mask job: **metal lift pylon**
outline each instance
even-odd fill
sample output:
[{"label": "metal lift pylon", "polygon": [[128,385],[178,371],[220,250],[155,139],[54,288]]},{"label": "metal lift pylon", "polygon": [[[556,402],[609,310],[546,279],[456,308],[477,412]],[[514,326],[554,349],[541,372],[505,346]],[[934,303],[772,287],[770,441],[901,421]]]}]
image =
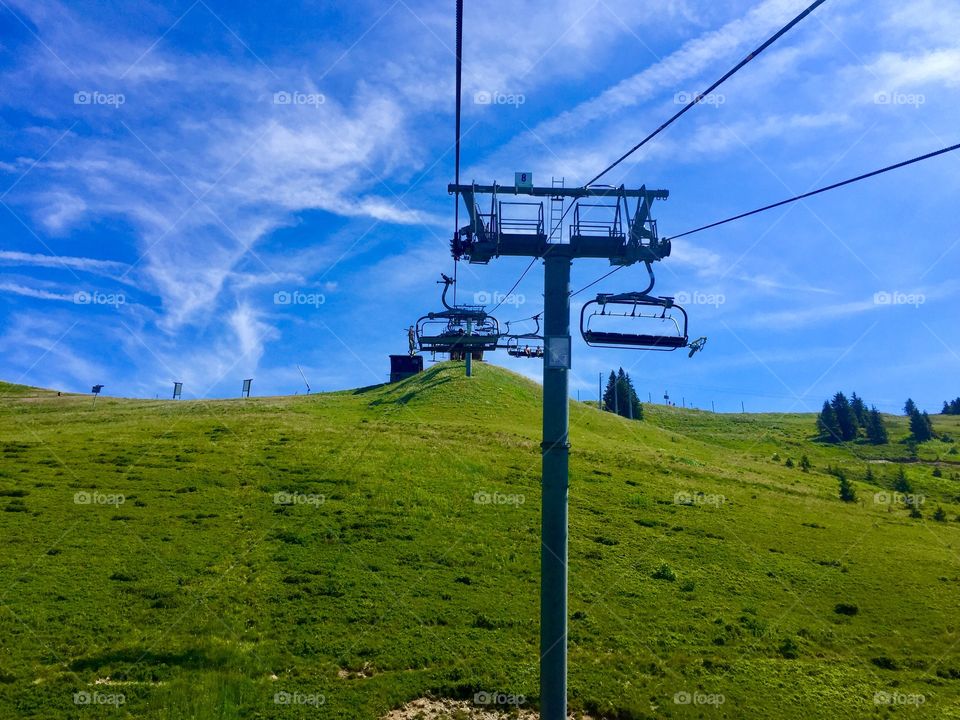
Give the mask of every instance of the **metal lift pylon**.
[{"label": "metal lift pylon", "polygon": [[[658,239],[655,222],[650,215],[650,206],[654,199],[667,199],[668,191],[602,187],[564,188],[554,180],[551,187],[449,184],[448,192],[462,194],[470,219],[469,225],[459,229],[451,245],[454,258],[466,257],[470,262],[484,264],[499,256],[524,256],[544,259],[544,344],[541,545],[540,670],[540,706],[542,720],[567,720],[567,641],[569,437],[569,371],[571,367],[570,298],[570,273],[574,258],[603,258],[615,266],[658,261],[670,255],[670,241]],[[549,229],[545,228],[542,200],[538,212],[530,207],[538,203],[499,199],[502,195],[550,198],[552,204],[589,198],[606,198],[610,205],[590,205],[592,209],[607,207],[607,217],[598,221],[575,209],[568,242],[562,242],[562,230],[551,214]],[[482,212],[476,198],[482,194],[491,196],[490,213]],[[504,212],[518,206],[527,206],[525,217],[504,217]],[[635,201],[633,212],[628,204]]]}]

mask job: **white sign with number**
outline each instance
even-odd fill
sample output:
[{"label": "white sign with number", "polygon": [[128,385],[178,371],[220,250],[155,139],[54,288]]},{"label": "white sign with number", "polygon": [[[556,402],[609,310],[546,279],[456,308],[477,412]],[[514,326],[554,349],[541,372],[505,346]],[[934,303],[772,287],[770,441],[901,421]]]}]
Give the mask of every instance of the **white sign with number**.
[{"label": "white sign with number", "polygon": [[528,172],[515,172],[515,186],[518,188],[532,188],[533,182],[532,173]]}]

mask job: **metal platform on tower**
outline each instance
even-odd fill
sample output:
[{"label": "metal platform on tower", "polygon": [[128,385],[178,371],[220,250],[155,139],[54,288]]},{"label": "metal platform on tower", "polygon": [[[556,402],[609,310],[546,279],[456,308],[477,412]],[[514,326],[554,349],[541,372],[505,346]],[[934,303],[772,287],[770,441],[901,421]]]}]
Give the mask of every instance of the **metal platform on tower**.
[{"label": "metal platform on tower", "polygon": [[[668,191],[604,186],[565,188],[555,183],[550,187],[494,185],[450,184],[447,191],[461,194],[470,218],[469,224],[459,229],[451,244],[455,258],[466,257],[471,263],[485,264],[494,258],[502,256],[539,257],[559,251],[571,258],[605,258],[613,265],[628,265],[638,262],[654,262],[670,256],[670,240],[660,240],[650,210],[654,200],[668,198]],[[563,242],[563,232],[551,206],[550,227],[545,224],[545,199],[555,204],[558,199],[568,198],[574,201],[572,221],[569,226],[567,242]],[[478,201],[478,195],[490,195],[490,209],[485,212]]]}]

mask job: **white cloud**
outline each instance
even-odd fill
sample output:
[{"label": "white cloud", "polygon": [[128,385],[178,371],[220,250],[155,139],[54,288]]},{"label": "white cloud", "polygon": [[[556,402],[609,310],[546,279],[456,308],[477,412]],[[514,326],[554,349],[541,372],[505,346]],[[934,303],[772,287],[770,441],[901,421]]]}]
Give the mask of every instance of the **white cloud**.
[{"label": "white cloud", "polygon": [[42,224],[51,234],[59,235],[72,228],[84,214],[87,209],[87,203],[76,194],[68,192],[55,192],[40,200],[39,216]]},{"label": "white cloud", "polygon": [[718,59],[726,57],[750,44],[759,44],[759,40],[798,12],[806,3],[799,0],[766,0],[742,17],[732,21],[717,30],[706,33],[685,43],[681,48],[642,71],[612,86],[594,98],[575,107],[556,118],[537,126],[534,132],[544,137],[567,134],[593,122],[619,113],[695,77],[704,70],[715,67]]},{"label": "white cloud", "polygon": [[96,273],[113,275],[124,271],[129,267],[120,262],[80,257],[50,255],[0,250],[0,263],[10,265],[58,268],[67,268]]},{"label": "white cloud", "polygon": [[918,90],[930,84],[938,83],[951,87],[960,86],[960,48],[943,48],[914,54],[888,52],[880,55],[877,60],[867,67],[868,71],[878,77],[881,90]]},{"label": "white cloud", "polygon": [[55,293],[14,283],[0,282],[0,292],[5,292],[38,299],[52,300],[73,302],[74,298],[72,294]]}]

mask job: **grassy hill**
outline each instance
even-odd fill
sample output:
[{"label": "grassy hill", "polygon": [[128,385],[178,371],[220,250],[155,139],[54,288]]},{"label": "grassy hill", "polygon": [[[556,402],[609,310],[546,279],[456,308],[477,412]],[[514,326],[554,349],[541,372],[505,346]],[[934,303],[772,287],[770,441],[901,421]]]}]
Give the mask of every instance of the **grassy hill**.
[{"label": "grassy hill", "polygon": [[[540,389],[536,384],[479,362],[473,379],[462,378],[462,366],[445,363],[403,383],[321,395],[222,401],[148,401],[49,395],[17,400],[5,385],[0,394],[0,717],[273,718],[374,718],[425,695],[472,699],[479,692],[521,695],[536,706],[538,663]],[[889,418],[891,445],[834,447],[814,443],[811,415],[722,415],[648,405],[644,422],[628,421],[575,402],[571,414],[570,689],[572,706],[608,718],[767,718],[960,717],[960,522],[960,459],[952,442],[932,441],[910,458],[904,418]],[[920,519],[886,500],[899,462],[924,502]],[[855,481],[858,503],[841,503],[827,466],[842,467]],[[960,437],[960,418],[935,417],[937,431]],[[811,471],[785,465],[805,455]],[[932,520],[939,504],[949,521]],[[863,481],[869,463],[876,480]]]}]

